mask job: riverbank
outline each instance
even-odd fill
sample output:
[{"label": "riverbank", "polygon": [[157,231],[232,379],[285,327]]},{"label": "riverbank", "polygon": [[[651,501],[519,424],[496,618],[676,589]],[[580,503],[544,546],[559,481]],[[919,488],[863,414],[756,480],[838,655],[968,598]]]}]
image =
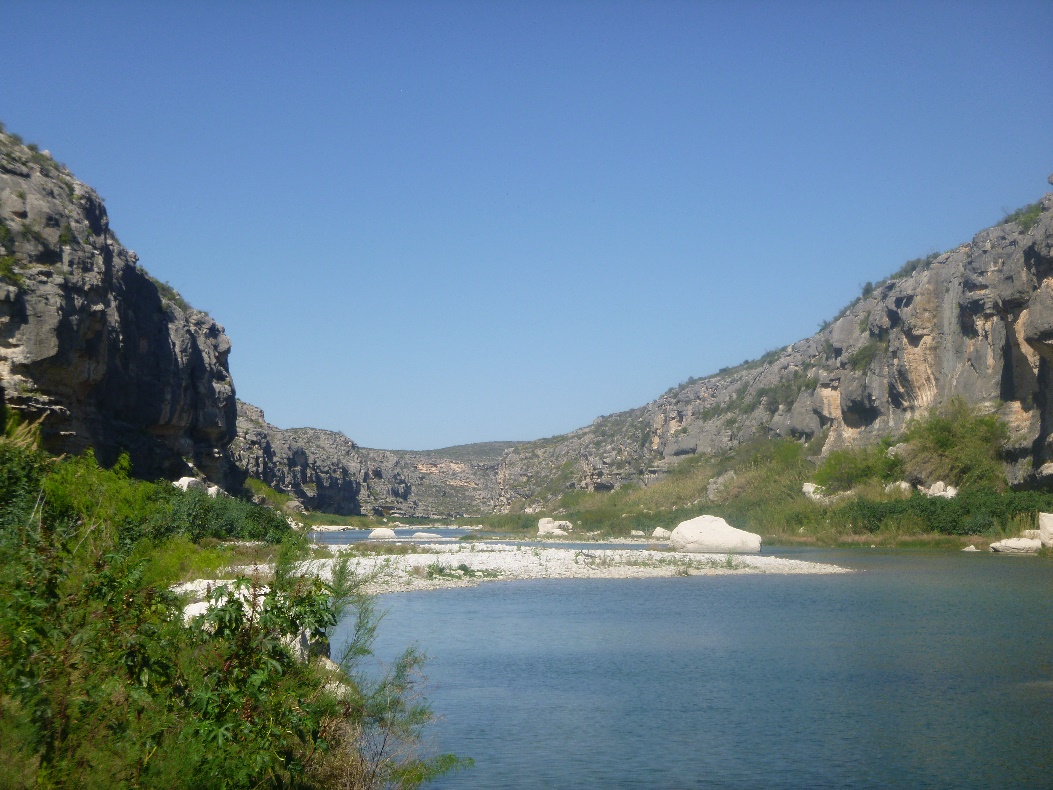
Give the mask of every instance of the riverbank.
[{"label": "riverbank", "polygon": [[[725,574],[835,574],[852,572],[834,565],[760,555],[711,555],[635,549],[581,549],[465,543],[454,545],[434,543],[415,546],[406,554],[349,555],[351,571],[367,579],[364,591],[373,594],[474,586],[486,581],[548,579],[626,579]],[[329,573],[334,560],[324,559],[311,561],[311,569],[324,577]]]}]

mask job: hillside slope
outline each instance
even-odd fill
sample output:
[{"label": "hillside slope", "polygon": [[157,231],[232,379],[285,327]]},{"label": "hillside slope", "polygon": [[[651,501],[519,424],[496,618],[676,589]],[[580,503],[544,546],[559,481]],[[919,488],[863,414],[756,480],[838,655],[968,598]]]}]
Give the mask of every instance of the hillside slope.
[{"label": "hillside slope", "polygon": [[951,252],[908,263],[897,275],[864,290],[864,294],[817,334],[750,362],[677,387],[641,408],[597,419],[593,424],[566,435],[520,445],[507,451],[498,474],[503,507],[522,500],[552,500],[567,489],[608,490],[626,483],[652,481],[683,456],[721,453],[758,436],[778,436],[808,439],[825,433],[824,451],[868,443],[897,432],[912,418],[956,396],[995,409],[1010,427],[1009,478],[1014,487],[1040,486],[1053,482],[1053,407],[1050,366],[1053,361],[1053,193],[1012,220],[983,231]]},{"label": "hillside slope", "polygon": [[231,448],[238,465],[250,475],[277,490],[294,495],[300,503],[311,510],[346,515],[383,515],[447,517],[493,512],[499,505],[497,473],[502,453],[515,443],[492,442],[423,452],[378,450],[360,447],[342,433],[311,428],[281,429],[267,423],[262,409],[238,401],[237,437]]},{"label": "hillside slope", "polygon": [[41,419],[44,446],[53,453],[78,453],[92,447],[103,463],[112,463],[122,450],[130,453],[134,473],[145,478],[200,473],[225,487],[238,488],[243,477],[225,450],[236,433],[235,391],[226,362],[231,347],[222,327],[204,313],[191,309],[171,288],[152,279],[112,232],[102,199],[44,151],[23,144],[17,136],[0,132],[0,390],[5,408],[29,419]]}]

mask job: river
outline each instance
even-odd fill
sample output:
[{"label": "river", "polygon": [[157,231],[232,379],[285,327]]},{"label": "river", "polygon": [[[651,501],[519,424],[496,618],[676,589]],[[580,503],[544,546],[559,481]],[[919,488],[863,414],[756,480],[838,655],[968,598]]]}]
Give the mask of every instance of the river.
[{"label": "river", "polygon": [[436,787],[745,787],[1044,787],[1053,780],[1053,563],[1040,558],[921,551],[777,549],[767,553],[852,567],[858,573],[820,576],[700,576],[634,580],[549,580],[487,583],[474,588],[386,595],[376,654],[385,663],[412,642],[428,652],[429,701],[442,718],[429,733],[437,750],[474,758],[475,767],[437,782]]}]

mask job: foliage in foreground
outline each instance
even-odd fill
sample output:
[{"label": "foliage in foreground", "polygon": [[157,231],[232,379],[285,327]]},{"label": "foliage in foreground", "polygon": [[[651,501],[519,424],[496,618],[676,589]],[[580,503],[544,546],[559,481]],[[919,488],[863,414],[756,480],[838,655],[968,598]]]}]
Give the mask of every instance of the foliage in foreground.
[{"label": "foliage in foreground", "polygon": [[[368,680],[356,666],[367,654],[378,621],[371,600],[359,594],[345,563],[336,565],[331,584],[296,572],[305,544],[280,518],[248,503],[181,492],[168,485],[131,481],[125,464],[105,471],[90,456],[57,462],[27,445],[0,439],[0,787],[48,787],[281,788],[415,786],[459,764],[453,756],[422,759],[415,748],[431,714],[416,691],[422,655],[408,650],[385,677]],[[181,599],[168,590],[164,563],[155,563],[157,548],[231,535],[254,539],[283,538],[273,579],[267,586],[245,577],[213,592],[214,608],[186,622]],[[323,646],[344,609],[351,611],[357,626],[339,669],[319,658],[298,656],[298,636]]]}]

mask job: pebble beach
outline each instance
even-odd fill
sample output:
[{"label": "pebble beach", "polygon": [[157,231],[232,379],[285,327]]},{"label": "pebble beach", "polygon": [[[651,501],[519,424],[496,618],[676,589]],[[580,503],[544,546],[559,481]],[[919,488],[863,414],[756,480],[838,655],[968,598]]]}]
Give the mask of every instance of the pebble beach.
[{"label": "pebble beach", "polygon": [[[582,549],[474,543],[456,544],[421,544],[408,554],[351,556],[351,569],[368,579],[364,591],[374,594],[473,586],[487,581],[547,579],[626,579],[720,574],[835,574],[852,572],[835,565],[759,555],[736,554],[732,555],[701,554],[642,549]],[[312,570],[326,577],[334,560],[315,560],[310,563]]]}]

